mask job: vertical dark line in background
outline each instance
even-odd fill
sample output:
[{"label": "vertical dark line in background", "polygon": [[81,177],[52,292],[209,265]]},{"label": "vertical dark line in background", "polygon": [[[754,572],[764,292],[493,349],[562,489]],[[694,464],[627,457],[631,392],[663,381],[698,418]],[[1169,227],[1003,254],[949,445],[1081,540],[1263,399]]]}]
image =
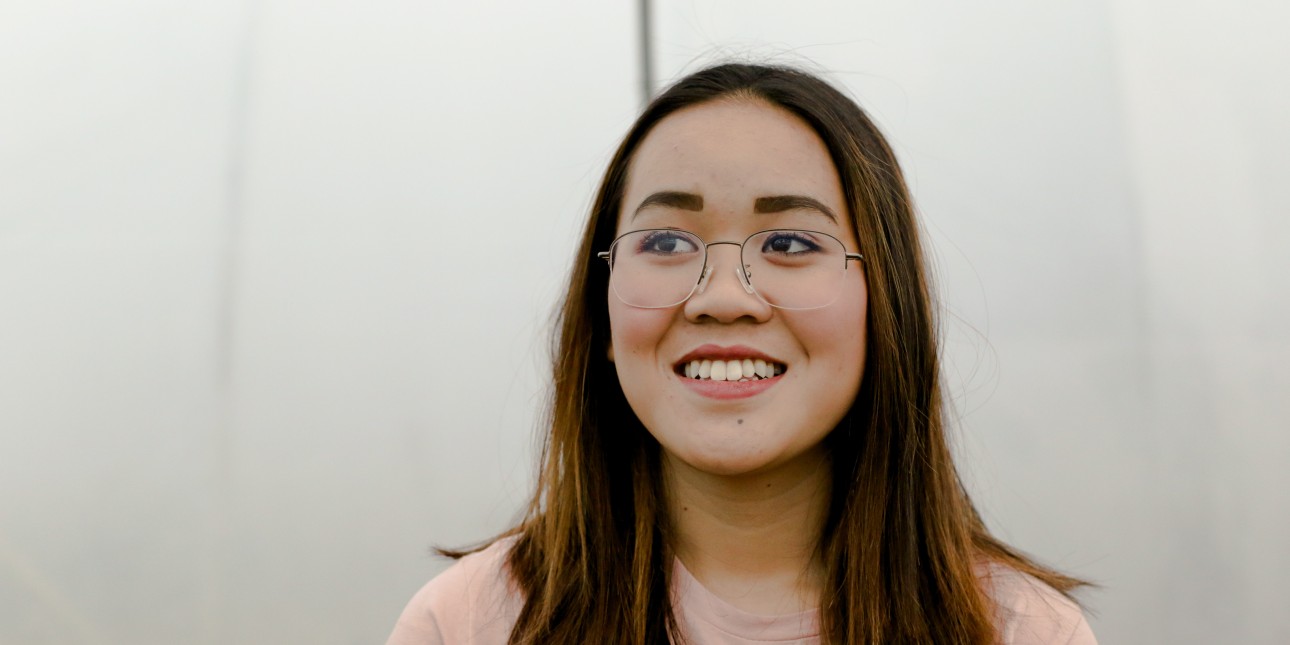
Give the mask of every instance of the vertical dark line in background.
[{"label": "vertical dark line in background", "polygon": [[234,67],[231,86],[229,133],[224,179],[224,196],[221,238],[216,349],[216,384],[222,403],[228,402],[233,387],[235,318],[236,299],[238,284],[242,229],[245,200],[245,166],[250,77],[253,55],[255,0],[245,0],[244,5],[245,16],[233,60]]},{"label": "vertical dark line in background", "polygon": [[233,443],[235,423],[234,396],[236,305],[241,269],[241,247],[245,206],[245,184],[250,94],[259,4],[257,0],[243,0],[242,5],[242,21],[234,37],[230,91],[227,149],[223,181],[223,206],[217,266],[214,388],[215,392],[213,428],[211,439],[211,504],[208,531],[210,549],[205,574],[208,586],[203,609],[204,641],[212,644],[227,643],[228,600],[231,596],[227,575],[233,513]]},{"label": "vertical dark line in background", "polygon": [[639,62],[642,98],[642,105],[647,105],[652,97],[654,92],[653,77],[653,58],[652,11],[651,0],[638,0],[639,14],[638,18],[639,28]]}]

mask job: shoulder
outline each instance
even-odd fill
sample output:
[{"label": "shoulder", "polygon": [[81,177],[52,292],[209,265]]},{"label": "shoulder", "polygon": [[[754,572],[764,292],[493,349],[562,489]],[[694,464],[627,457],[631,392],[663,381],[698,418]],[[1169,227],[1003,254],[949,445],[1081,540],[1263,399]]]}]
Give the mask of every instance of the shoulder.
[{"label": "shoulder", "polygon": [[992,563],[978,566],[978,575],[985,589],[995,603],[996,623],[1001,642],[1010,645],[1050,644],[1095,645],[1096,640],[1087,621],[1078,605],[1041,580],[1002,564]]},{"label": "shoulder", "polygon": [[386,645],[500,645],[505,644],[523,605],[521,593],[509,574],[506,561],[515,537],[500,539],[482,551],[463,557],[429,582],[415,594],[402,613]]}]

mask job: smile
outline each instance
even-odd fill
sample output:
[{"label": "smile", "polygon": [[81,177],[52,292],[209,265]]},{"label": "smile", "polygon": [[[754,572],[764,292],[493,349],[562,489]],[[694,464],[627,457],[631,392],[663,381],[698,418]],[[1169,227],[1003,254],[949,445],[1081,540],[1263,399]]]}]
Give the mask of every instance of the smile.
[{"label": "smile", "polygon": [[683,364],[682,374],[688,379],[735,382],[760,380],[773,377],[784,373],[785,369],[784,365],[773,362],[768,362],[760,358],[755,359],[746,358],[729,360],[715,359],[694,359]]},{"label": "smile", "polygon": [[741,346],[725,347],[706,343],[687,354],[673,366],[675,372],[684,384],[697,393],[706,397],[721,399],[733,399],[749,397],[760,393],[779,382],[781,376],[789,370],[787,364],[752,348]]}]

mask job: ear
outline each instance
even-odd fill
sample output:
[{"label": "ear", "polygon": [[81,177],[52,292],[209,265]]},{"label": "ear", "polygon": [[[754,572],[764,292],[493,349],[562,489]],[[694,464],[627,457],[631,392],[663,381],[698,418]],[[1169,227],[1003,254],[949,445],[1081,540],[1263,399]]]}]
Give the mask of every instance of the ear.
[{"label": "ear", "polygon": [[613,363],[615,359],[614,358],[614,352],[612,342],[607,344],[606,353],[607,358],[609,362]]}]

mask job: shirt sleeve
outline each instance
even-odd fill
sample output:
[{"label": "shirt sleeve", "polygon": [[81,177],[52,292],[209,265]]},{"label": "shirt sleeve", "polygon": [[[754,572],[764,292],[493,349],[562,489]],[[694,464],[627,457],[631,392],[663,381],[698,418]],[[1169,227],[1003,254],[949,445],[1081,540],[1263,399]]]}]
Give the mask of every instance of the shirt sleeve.
[{"label": "shirt sleeve", "polygon": [[522,607],[522,598],[512,583],[505,564],[506,555],[509,551],[510,540],[501,540],[484,550],[461,559],[419,590],[404,609],[387,641],[387,645],[505,645]]},{"label": "shirt sleeve", "polygon": [[1096,645],[1097,641],[1079,606],[1050,586],[1031,576],[1000,565],[993,565],[987,578],[996,607],[996,619],[1001,643],[1008,645]]},{"label": "shirt sleeve", "polygon": [[444,587],[449,587],[442,574],[426,585],[411,599],[401,614],[386,645],[446,645],[442,630],[439,625],[438,617],[440,613],[454,611],[450,603],[442,602]]}]

